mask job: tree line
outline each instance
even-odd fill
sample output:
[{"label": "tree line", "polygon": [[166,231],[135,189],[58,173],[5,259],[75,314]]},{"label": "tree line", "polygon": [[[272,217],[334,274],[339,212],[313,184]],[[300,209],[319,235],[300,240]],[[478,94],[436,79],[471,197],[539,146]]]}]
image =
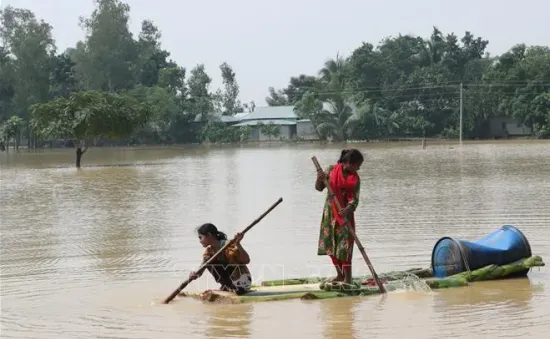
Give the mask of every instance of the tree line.
[{"label": "tree line", "polygon": [[[228,63],[222,63],[219,67],[223,82],[222,88],[211,90],[212,80],[201,63],[189,70],[170,58],[170,53],[161,47],[161,33],[152,21],[144,20],[137,38],[129,30],[130,6],[117,0],[95,0],[95,8],[88,18],[78,18],[86,37],[73,47],[59,52],[52,36],[52,26],[36,17],[32,11],[7,6],[0,15],[0,140],[14,144],[24,141],[31,147],[39,147],[50,140],[113,140],[128,143],[187,143],[243,141],[250,133],[246,127],[230,127],[220,121],[219,116],[254,110],[256,103],[241,101],[236,74]],[[484,52],[489,42],[466,31],[461,40],[455,34],[444,34],[436,28],[428,39],[409,35],[385,38],[376,46],[365,42],[347,57],[338,56],[326,62],[317,74],[292,76],[286,89],[269,88],[266,100],[269,106],[293,105],[298,116],[312,121],[320,138],[337,140],[386,138],[412,136],[441,137],[457,137],[459,132],[459,111],[462,101],[464,138],[488,138],[490,118],[501,116],[511,117],[533,129],[538,137],[550,137],[550,49],[546,46],[528,46],[519,43],[500,56],[493,57]]]},{"label": "tree line", "polygon": [[528,46],[516,43],[507,53],[494,57],[485,52],[489,42],[468,32],[460,39],[454,34],[445,34],[435,27],[429,39],[408,35],[386,38],[376,47],[370,43],[364,43],[345,58],[339,56],[326,62],[323,68],[315,75],[302,74],[291,78],[288,87],[280,89],[269,88],[270,96],[266,99],[269,105],[295,105],[297,113],[301,118],[310,118],[314,123],[320,136],[341,140],[415,136],[457,138],[460,132],[460,116],[461,104],[463,120],[462,131],[464,138],[491,138],[490,123],[492,118],[508,117],[530,128],[537,137],[544,138],[550,137],[550,50],[548,46]]},{"label": "tree line", "polygon": [[254,103],[240,103],[236,75],[231,66],[224,62],[219,67],[223,80],[223,88],[212,91],[210,87],[212,80],[201,63],[189,71],[170,58],[170,53],[161,47],[161,31],[149,20],[142,21],[140,34],[135,38],[129,29],[130,6],[118,0],[95,0],[95,8],[89,17],[79,17],[79,24],[86,36],[72,48],[59,52],[52,36],[52,26],[36,17],[32,11],[9,6],[0,12],[0,136],[3,141],[26,140],[31,148],[45,141],[64,139],[75,143],[79,140],[110,140],[139,143],[184,143],[208,141],[234,141],[243,137],[243,128],[228,128],[215,118],[217,113],[228,115],[254,109]]}]

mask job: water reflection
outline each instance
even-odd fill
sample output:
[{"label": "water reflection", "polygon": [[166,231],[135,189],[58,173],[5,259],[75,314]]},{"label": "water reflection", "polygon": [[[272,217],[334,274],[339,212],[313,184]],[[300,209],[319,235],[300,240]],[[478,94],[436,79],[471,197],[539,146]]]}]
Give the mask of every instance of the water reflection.
[{"label": "water reflection", "polygon": [[[183,156],[188,157],[206,157],[211,151],[209,148],[192,145],[187,145],[184,147],[148,147],[126,148],[96,147],[91,147],[82,158],[82,168],[115,166],[138,166],[173,163],[175,159]],[[64,149],[54,149],[22,150],[18,153],[12,152],[8,153],[4,152],[0,152],[0,168],[38,168],[42,169],[59,168],[69,168],[76,172],[75,163],[75,148],[66,148]]]},{"label": "water reflection", "polygon": [[[103,170],[90,170],[89,175],[83,179],[83,189],[88,190],[95,199],[93,207],[96,221],[91,227],[89,233],[82,246],[86,248],[88,253],[99,259],[96,263],[102,272],[115,275],[119,272],[125,272],[132,269],[133,258],[140,254],[141,248],[133,241],[138,238],[138,227],[134,222],[134,215],[137,210],[135,203],[146,197],[140,196],[140,176],[134,168],[107,168]],[[110,177],[110,185],[97,187],[96,182],[106,175]]]},{"label": "water reflection", "polygon": [[355,329],[355,324],[357,320],[357,308],[361,301],[361,298],[352,297],[344,302],[338,299],[328,300],[321,301],[321,320],[324,324],[323,336],[327,339],[339,338],[346,339],[350,339],[359,338],[358,334]]},{"label": "water reflection", "polygon": [[[214,167],[211,163],[217,160],[207,157],[195,157],[197,158],[187,159],[179,166],[179,176],[173,177],[174,183],[178,189],[178,195],[185,195],[193,197],[192,204],[181,206],[182,210],[185,214],[191,214],[195,215],[195,212],[200,213],[200,218],[205,218],[204,211],[210,211],[218,206],[211,204],[214,196],[211,183],[214,177],[221,174],[221,170]],[[198,226],[198,221],[196,226]]]},{"label": "water reflection", "polygon": [[208,338],[243,338],[251,337],[251,325],[254,312],[254,305],[250,304],[238,304],[234,305],[210,305],[204,308],[205,312],[205,317],[207,321],[205,337]]},{"label": "water reflection", "polygon": [[[236,156],[235,149],[223,156],[223,166],[219,166],[223,169],[224,173],[222,187],[226,187],[229,192],[238,192],[239,188],[242,184],[239,174],[240,166],[238,158]],[[238,225],[238,218],[234,212],[239,209],[240,199],[236,199],[234,195],[224,195],[219,198],[223,198],[223,204],[227,209],[227,213],[225,213],[228,227],[229,225],[238,228],[243,226]],[[236,229],[232,229],[233,233],[237,230]],[[222,175],[218,176],[221,180]]]},{"label": "water reflection", "polygon": [[[75,182],[79,192],[85,192],[86,198],[82,199],[75,193],[72,206],[65,205],[63,211],[65,222],[71,223],[80,229],[79,239],[72,240],[74,245],[91,258],[99,259],[93,263],[99,270],[113,276],[118,276],[161,265],[162,256],[154,254],[155,250],[162,247],[164,217],[162,211],[163,192],[169,188],[161,178],[155,175],[154,169],[126,167],[107,167],[105,168],[86,168],[78,172]],[[109,177],[109,184],[105,185],[102,181]],[[149,187],[158,188],[150,191]]]},{"label": "water reflection", "polygon": [[506,279],[474,283],[467,287],[454,289],[443,290],[439,291],[435,294],[436,308],[459,307],[471,307],[475,305],[480,305],[491,304],[495,305],[500,304],[507,307],[522,308],[529,307],[534,292],[540,293],[541,287],[533,286],[529,278],[515,278],[511,279]]},{"label": "water reflection", "polygon": [[[494,337],[501,336],[505,331],[518,337],[531,337],[535,334],[540,334],[546,332],[541,328],[548,328],[548,313],[541,304],[541,296],[544,292],[543,288],[532,286],[529,278],[518,278],[474,283],[471,286],[438,291],[434,296],[433,310],[437,316],[435,323],[442,327],[441,335],[450,335],[460,333],[466,336],[481,335],[488,337]],[[503,318],[506,319],[503,326]]]},{"label": "water reflection", "polygon": [[[1,290],[3,295],[21,292],[30,297],[38,291],[28,287],[47,276],[57,276],[61,266],[66,259],[58,255],[57,250],[64,236],[58,228],[55,218],[51,218],[52,213],[55,214],[56,208],[53,197],[56,185],[62,184],[63,176],[57,172],[50,171],[26,175],[22,173],[10,172],[2,172],[0,176],[0,232],[1,236],[0,251],[0,257],[2,276]],[[34,185],[29,185],[29,179],[32,175],[39,182]],[[13,283],[14,291],[10,290]],[[27,279],[30,275],[33,279]]]},{"label": "water reflection", "polygon": [[[496,337],[503,335],[535,337],[548,331],[550,303],[547,289],[528,286],[528,280],[476,284],[470,289],[447,289],[430,294],[396,293],[381,297],[345,298],[328,301],[289,301],[244,305],[188,305],[179,299],[174,305],[149,307],[148,301],[163,299],[187,277],[187,271],[198,267],[202,250],[193,229],[207,220],[215,223],[229,235],[245,227],[282,195],[285,201],[249,233],[243,242],[251,256],[254,279],[279,279],[286,276],[333,275],[330,259],[316,255],[317,236],[324,195],[314,191],[315,172],[310,157],[315,154],[323,166],[335,162],[343,145],[300,144],[272,147],[140,149],[91,149],[84,155],[82,172],[74,168],[74,150],[10,155],[12,162],[0,153],[1,304],[3,337],[87,337],[97,335],[128,338],[236,337],[273,338],[359,338]],[[394,144],[353,144],[367,155],[360,174],[364,184],[357,219],[358,233],[378,273],[413,267],[428,267],[432,247],[442,235],[475,241],[504,224],[516,224],[529,240],[534,254],[550,257],[550,239],[547,230],[550,212],[544,203],[549,200],[548,157],[549,143],[466,144],[454,149],[430,144],[426,150]],[[545,284],[549,279],[547,267],[529,275]],[[188,287],[190,292],[216,286],[205,285],[208,275]],[[354,261],[359,274],[369,273],[359,254]],[[108,166],[104,165],[139,164],[135,166]]]}]

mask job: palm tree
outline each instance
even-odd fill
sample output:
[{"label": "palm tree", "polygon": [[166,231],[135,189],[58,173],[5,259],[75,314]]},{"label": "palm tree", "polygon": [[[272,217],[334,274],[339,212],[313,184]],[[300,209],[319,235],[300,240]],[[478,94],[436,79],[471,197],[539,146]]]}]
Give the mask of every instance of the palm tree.
[{"label": "palm tree", "polygon": [[321,135],[330,136],[336,141],[343,141],[348,138],[350,129],[357,120],[352,107],[349,103],[338,97],[336,100],[332,99],[328,99],[326,100],[320,113],[322,120],[317,126],[317,129]]},{"label": "palm tree", "polygon": [[361,123],[362,128],[367,132],[369,136],[379,138],[393,135],[400,127],[399,121],[400,117],[399,112],[393,111],[382,107],[379,103],[375,103],[369,100],[360,103],[357,109],[357,115],[358,119]]},{"label": "palm tree", "polygon": [[322,103],[321,109],[317,113],[319,122],[316,126],[319,134],[332,137],[335,141],[342,141],[347,139],[350,129],[357,118],[355,114],[356,110],[356,102],[354,96],[349,91],[349,83],[350,79],[347,75],[348,69],[348,62],[337,54],[336,58],[326,62],[324,67],[319,72],[319,89],[318,98]]},{"label": "palm tree", "polygon": [[421,50],[414,57],[421,65],[428,66],[433,66],[438,64],[442,62],[444,57],[445,47],[445,41],[441,31],[437,27],[433,27],[433,31],[431,36],[429,40],[422,40],[420,46]]}]

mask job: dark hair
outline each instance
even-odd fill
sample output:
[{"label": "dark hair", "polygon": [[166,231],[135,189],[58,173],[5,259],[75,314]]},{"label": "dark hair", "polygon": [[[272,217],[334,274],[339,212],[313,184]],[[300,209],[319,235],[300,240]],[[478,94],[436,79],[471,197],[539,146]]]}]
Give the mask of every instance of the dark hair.
[{"label": "dark hair", "polygon": [[339,158],[338,163],[357,164],[361,164],[364,160],[362,153],[359,150],[355,149],[343,149]]},{"label": "dark hair", "polygon": [[218,230],[216,226],[211,223],[206,223],[197,228],[197,233],[201,235],[207,236],[209,234],[213,235],[218,240],[226,240],[227,238],[226,234]]}]

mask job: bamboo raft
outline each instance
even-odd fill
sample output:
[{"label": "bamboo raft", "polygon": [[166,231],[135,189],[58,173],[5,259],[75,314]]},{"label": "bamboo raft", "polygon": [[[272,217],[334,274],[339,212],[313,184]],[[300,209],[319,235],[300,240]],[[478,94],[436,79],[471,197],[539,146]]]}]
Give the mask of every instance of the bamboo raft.
[{"label": "bamboo raft", "polygon": [[[345,297],[375,295],[381,292],[371,276],[355,277],[351,285],[326,282],[326,278],[315,277],[265,281],[258,285],[254,285],[251,291],[244,295],[239,296],[231,292],[213,291],[208,291],[201,293],[181,293],[179,297],[189,297],[207,302],[228,303],[241,303],[275,301],[298,299],[304,300],[327,299]],[[467,271],[442,278],[435,278],[431,268],[415,268],[404,271],[395,271],[378,275],[388,292],[397,290],[404,286],[404,282],[416,279],[425,282],[432,290],[467,286],[473,282],[508,278],[520,275],[526,275],[529,270],[535,267],[542,267],[546,265],[540,256],[532,256],[504,265],[490,265],[471,271]]]}]

